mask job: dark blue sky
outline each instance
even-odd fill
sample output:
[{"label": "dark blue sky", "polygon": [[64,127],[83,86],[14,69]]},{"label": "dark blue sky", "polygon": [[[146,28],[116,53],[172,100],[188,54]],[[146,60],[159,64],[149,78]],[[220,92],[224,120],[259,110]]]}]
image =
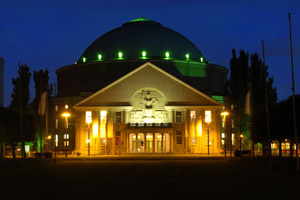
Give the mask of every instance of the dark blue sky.
[{"label": "dark blue sky", "polygon": [[[250,0],[188,0],[184,1],[180,0],[161,0],[157,1],[143,0],[104,0],[100,1],[88,0],[53,0],[49,1],[43,0],[30,0],[22,1],[12,0],[6,1],[0,0],[0,56],[5,58],[5,106],[10,105],[12,89],[11,78],[17,76],[18,62],[25,63],[30,67],[31,71],[48,68],[50,72],[50,83],[56,82],[56,76],[55,71],[59,68],[74,63],[91,43],[103,34],[115,28],[119,27],[124,23],[140,17],[144,17],[159,22],[164,26],[172,29],[180,33],[189,39],[200,49],[207,59],[213,63],[229,68],[232,48],[238,50],[242,49],[252,54],[257,51],[262,58],[261,39],[265,41],[265,49],[266,63],[269,67],[270,76],[273,76],[278,93],[279,100],[285,99],[292,94],[291,87],[291,70],[289,40],[289,28],[288,13],[292,13],[292,26],[295,80],[296,94],[300,93],[300,0]],[[34,98],[34,83],[32,79],[31,84],[31,98]]]}]

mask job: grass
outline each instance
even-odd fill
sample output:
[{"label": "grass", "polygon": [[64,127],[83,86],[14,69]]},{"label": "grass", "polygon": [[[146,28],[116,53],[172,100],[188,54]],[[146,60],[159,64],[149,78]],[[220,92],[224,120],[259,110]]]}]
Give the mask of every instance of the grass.
[{"label": "grass", "polygon": [[262,158],[234,158],[232,162],[227,158],[188,158],[183,157],[171,159],[146,159],[132,158],[96,159],[58,159],[55,164],[52,159],[43,159],[41,164],[39,159],[26,159],[22,167],[20,160],[0,160],[0,199],[121,199],[244,199],[300,199],[300,175],[295,171],[296,165],[294,161],[287,159],[272,159],[273,169],[269,170],[269,160]]}]

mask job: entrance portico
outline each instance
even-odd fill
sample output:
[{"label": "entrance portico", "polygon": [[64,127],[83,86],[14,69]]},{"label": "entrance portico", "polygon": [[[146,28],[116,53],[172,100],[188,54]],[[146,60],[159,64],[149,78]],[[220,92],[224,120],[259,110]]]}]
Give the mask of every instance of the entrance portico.
[{"label": "entrance portico", "polygon": [[136,130],[132,131],[128,130],[127,132],[129,133],[127,137],[128,143],[127,141],[128,147],[127,149],[129,153],[170,153],[171,151],[171,133],[169,132],[161,132],[145,130],[141,132],[139,131],[137,132]]}]

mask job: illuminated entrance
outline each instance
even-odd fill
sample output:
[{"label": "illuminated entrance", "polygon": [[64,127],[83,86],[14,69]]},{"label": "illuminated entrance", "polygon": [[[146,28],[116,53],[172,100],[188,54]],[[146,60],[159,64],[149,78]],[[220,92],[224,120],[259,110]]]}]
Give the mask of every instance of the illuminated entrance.
[{"label": "illuminated entrance", "polygon": [[130,153],[166,153],[170,152],[170,133],[130,133],[129,136],[129,144],[128,148]]}]

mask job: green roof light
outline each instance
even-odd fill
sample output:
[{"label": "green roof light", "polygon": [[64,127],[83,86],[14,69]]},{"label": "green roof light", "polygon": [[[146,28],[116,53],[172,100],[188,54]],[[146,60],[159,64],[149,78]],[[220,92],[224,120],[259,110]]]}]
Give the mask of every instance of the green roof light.
[{"label": "green roof light", "polygon": [[118,55],[119,58],[122,58],[123,57],[123,53],[121,52],[119,52]]},{"label": "green roof light", "polygon": [[166,52],[165,54],[166,58],[169,58],[170,55],[169,52]]},{"label": "green roof light", "polygon": [[204,58],[203,60],[203,57],[200,57],[200,61],[203,62]]},{"label": "green roof light", "polygon": [[189,59],[189,54],[186,54],[186,59],[190,60]]},{"label": "green roof light", "polygon": [[102,55],[100,54],[98,54],[98,60],[101,60],[102,59]]},{"label": "green roof light", "polygon": [[86,58],[84,57],[82,58],[84,63],[86,62]]},{"label": "green roof light", "polygon": [[147,56],[146,55],[146,51],[143,51],[142,54],[143,57]]}]

